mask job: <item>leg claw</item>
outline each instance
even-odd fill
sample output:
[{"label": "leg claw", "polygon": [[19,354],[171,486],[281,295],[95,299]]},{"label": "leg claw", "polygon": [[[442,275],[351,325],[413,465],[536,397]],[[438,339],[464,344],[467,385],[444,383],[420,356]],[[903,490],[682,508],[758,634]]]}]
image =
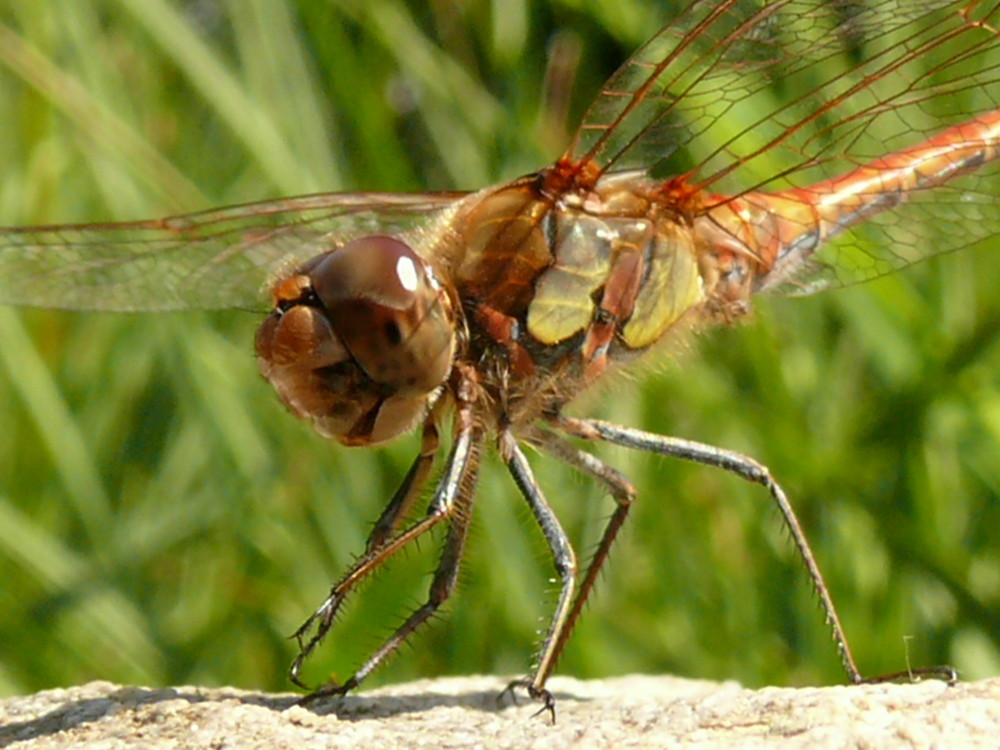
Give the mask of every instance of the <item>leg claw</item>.
[{"label": "leg claw", "polygon": [[538,716],[544,713],[548,713],[552,724],[555,724],[555,701],[551,692],[542,687],[538,687],[532,680],[525,678],[511,681],[502,692],[498,695],[497,700],[499,704],[506,695],[510,695],[513,704],[517,706],[517,697],[516,690],[523,688],[531,699],[543,704],[532,716]]}]

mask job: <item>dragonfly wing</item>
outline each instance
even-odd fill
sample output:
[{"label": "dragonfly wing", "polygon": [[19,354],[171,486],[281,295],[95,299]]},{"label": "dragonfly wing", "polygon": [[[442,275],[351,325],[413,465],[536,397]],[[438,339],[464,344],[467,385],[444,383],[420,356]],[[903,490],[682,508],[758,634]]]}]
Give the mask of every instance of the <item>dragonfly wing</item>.
[{"label": "dragonfly wing", "polygon": [[401,234],[419,228],[462,196],[457,193],[398,194],[379,193],[330,193],[243,205],[153,221],[0,229],[0,304],[123,312],[237,308],[259,310],[268,308],[267,285],[280,271],[288,272],[307,259],[364,234]]},{"label": "dragonfly wing", "polygon": [[[715,0],[689,3],[612,77],[587,113],[567,155],[573,161],[593,161],[603,171],[644,168],[656,177],[682,176],[680,183],[708,198],[708,210],[743,194],[801,190],[850,172],[881,157],[913,147],[945,129],[1000,107],[1000,8],[973,0],[874,0],[862,3],[821,0]],[[916,187],[901,197],[871,194],[871,201],[890,200],[894,207],[840,234],[799,270],[788,290],[801,292],[862,281],[1000,233],[1000,174],[996,165],[987,165],[938,187]]]},{"label": "dragonfly wing", "polygon": [[[714,182],[738,169],[743,190],[758,189],[763,179],[776,178],[802,166],[821,166],[835,157],[849,161],[854,143],[875,117],[893,118],[904,107],[918,107],[932,97],[974,89],[975,81],[963,80],[968,71],[977,71],[982,38],[991,37],[988,21],[961,13],[978,2],[947,0],[875,0],[871,4],[822,0],[698,0],[686,5],[609,79],[588,110],[566,154],[572,161],[592,160],[606,171],[662,167],[672,175],[695,172],[697,183]],[[980,69],[979,81],[995,83],[996,76]],[[806,125],[818,120],[825,137]],[[897,130],[915,127],[897,120]],[[964,56],[958,51],[971,44],[974,49]],[[742,178],[756,172],[757,180]]]},{"label": "dragonfly wing", "polygon": [[814,255],[783,282],[768,289],[769,293],[798,296],[861,283],[894,272],[930,257],[972,246],[1000,234],[1000,164],[994,164],[946,185],[927,190],[915,190],[907,194],[906,202],[872,218],[820,246]]}]

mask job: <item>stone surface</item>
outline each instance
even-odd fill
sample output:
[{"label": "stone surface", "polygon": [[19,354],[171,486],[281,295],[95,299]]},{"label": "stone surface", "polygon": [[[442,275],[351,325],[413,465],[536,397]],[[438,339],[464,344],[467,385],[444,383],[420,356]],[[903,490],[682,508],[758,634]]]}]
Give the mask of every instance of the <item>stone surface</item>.
[{"label": "stone surface", "polygon": [[407,683],[344,698],[327,699],[309,707],[297,706],[298,695],[184,687],[157,690],[100,682],[0,701],[0,747],[21,750],[49,748],[265,748],[269,750],[366,747],[503,748],[779,747],[784,748],[901,747],[1000,748],[1000,678],[948,686],[935,680],[909,685],[747,690],[734,683],[713,683],[665,677],[634,676],[598,681],[557,678],[549,683],[557,699],[557,722],[553,725],[545,714],[536,716],[537,704],[496,700],[506,681],[495,677],[450,678]]}]

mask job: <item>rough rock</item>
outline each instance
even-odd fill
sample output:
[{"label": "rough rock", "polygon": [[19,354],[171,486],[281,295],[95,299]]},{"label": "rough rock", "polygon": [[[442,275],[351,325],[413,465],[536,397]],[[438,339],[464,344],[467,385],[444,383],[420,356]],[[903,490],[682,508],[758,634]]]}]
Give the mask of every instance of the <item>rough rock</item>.
[{"label": "rough rock", "polygon": [[497,700],[506,681],[492,676],[419,681],[301,706],[298,695],[264,693],[227,688],[209,689],[190,687],[152,689],[99,682],[0,701],[0,747],[22,750],[65,747],[110,749],[265,748],[269,750],[366,747],[505,748],[778,747],[782,748],[887,747],[1000,747],[1000,678],[951,686],[933,680],[909,685],[870,685],[854,687],[744,689],[734,683],[718,683],[663,677],[635,676],[596,681],[556,678],[549,683],[557,699],[555,724],[530,701]]}]

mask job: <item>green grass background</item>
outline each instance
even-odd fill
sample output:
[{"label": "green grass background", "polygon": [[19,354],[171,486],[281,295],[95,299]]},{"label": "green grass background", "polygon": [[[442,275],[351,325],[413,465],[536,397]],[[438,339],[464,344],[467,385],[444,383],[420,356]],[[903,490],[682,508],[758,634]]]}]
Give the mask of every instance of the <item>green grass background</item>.
[{"label": "green grass background", "polygon": [[[292,633],[362,547],[367,530],[409,464],[415,438],[379,451],[347,450],[324,440],[286,414],[256,372],[251,341],[257,318],[248,314],[103,315],[0,309],[0,695],[102,678],[131,684],[218,684],[284,690]],[[324,189],[472,189],[535,169],[558,155],[568,128],[556,102],[566,85],[543,85],[549,50],[580,48],[582,59],[570,67],[572,121],[602,81],[660,23],[665,5],[654,2],[391,0],[77,0],[61,3],[6,0],[0,14],[0,225],[139,218]],[[768,464],[787,489],[813,542],[862,670],[871,673],[949,662],[969,678],[1000,674],[1000,269],[993,242],[864,286],[803,299],[762,299],[750,323],[706,333],[628,385],[596,390],[577,411],[741,450]],[[637,482],[641,498],[558,671],[587,678],[640,671],[739,680],[751,685],[837,683],[843,676],[816,604],[766,493],[716,471],[615,450],[601,452]],[[524,674],[554,593],[544,545],[502,467],[487,459],[462,585],[447,611],[368,684],[439,674]],[[423,598],[437,543],[423,543],[366,586],[307,669],[307,680],[346,675]],[[579,549],[590,550],[611,507],[598,490],[551,460],[536,460],[537,473]]]}]

